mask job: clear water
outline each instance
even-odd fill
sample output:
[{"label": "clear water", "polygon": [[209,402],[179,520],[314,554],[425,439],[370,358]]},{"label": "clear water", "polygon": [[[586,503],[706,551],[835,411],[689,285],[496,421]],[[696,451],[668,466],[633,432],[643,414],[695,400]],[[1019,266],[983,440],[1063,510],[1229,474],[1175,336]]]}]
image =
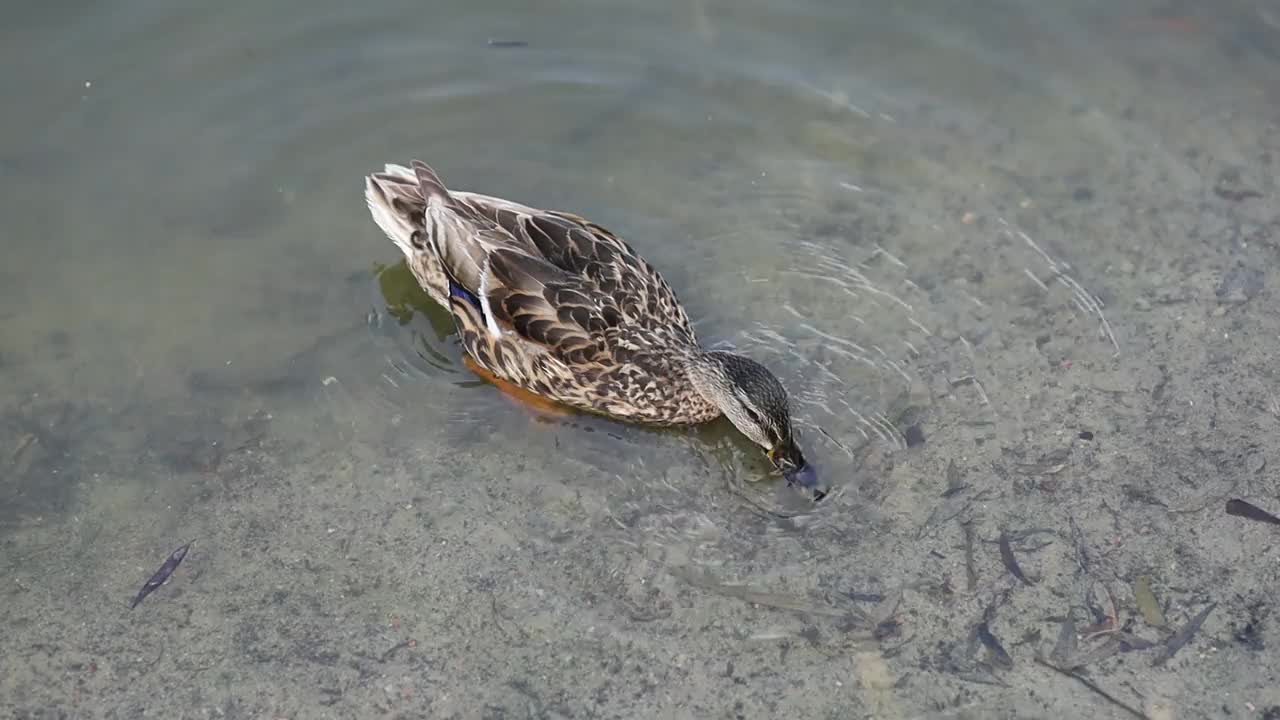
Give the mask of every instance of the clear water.
[{"label": "clear water", "polygon": [[[1177,536],[1111,528],[1097,501],[1117,480],[1177,454],[1189,427],[1216,453],[1240,446],[1203,427],[1202,414],[1150,405],[1162,372],[1193,405],[1219,352],[1265,368],[1267,353],[1238,334],[1275,341],[1257,296],[1270,282],[1280,11],[1269,3],[1104,3],[594,2],[508,3],[122,3],[11,11],[0,33],[0,165],[5,261],[0,269],[0,629],[0,710],[97,716],[403,717],[915,717],[968,712],[1063,715],[1080,688],[1032,663],[1029,636],[1109,582],[1119,591],[1152,566],[1174,612],[1208,602],[1210,548],[1188,539],[1194,569],[1164,568]],[[447,317],[420,293],[363,206],[363,175],[416,157],[432,164],[451,186],[584,214],[625,236],[677,287],[707,344],[729,344],[771,366],[791,391],[806,450],[839,491],[816,508],[780,485],[756,450],[724,424],[658,433],[584,416],[543,416],[518,406],[465,369]],[[970,513],[983,541],[1009,526],[1047,525],[1060,533],[1033,588],[1011,583],[988,542],[979,542],[981,581],[966,594],[958,531],[930,526],[951,466],[979,495]],[[944,660],[989,606],[1010,604],[999,630],[1022,651],[1001,686],[978,683]],[[1206,701],[1195,689],[1223,685],[1209,669],[1177,666],[1177,683],[1125,655],[1118,669],[1148,693],[1144,712]],[[879,643],[846,617],[864,592],[892,599],[904,587],[900,632]],[[1072,560],[1071,523],[1102,536],[1135,533],[1105,569],[1082,574]],[[174,579],[130,612],[132,594],[175,546],[197,540]],[[1229,675],[1237,700],[1265,708],[1274,664]],[[1162,502],[1181,508],[1215,496],[1210,481],[1160,486]],[[1005,473],[1072,447],[1071,480],[1059,476]],[[1229,391],[1261,397],[1263,369]],[[1221,307],[1241,307],[1224,338]],[[1112,444],[1081,450],[1081,430]],[[1205,627],[1228,639],[1224,616]],[[1261,194],[1231,201],[1230,186]]]}]

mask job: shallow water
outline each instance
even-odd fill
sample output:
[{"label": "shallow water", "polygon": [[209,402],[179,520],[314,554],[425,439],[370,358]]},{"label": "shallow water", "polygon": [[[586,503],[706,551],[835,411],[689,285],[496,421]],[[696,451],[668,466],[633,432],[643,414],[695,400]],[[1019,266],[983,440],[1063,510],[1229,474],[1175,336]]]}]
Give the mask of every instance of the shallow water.
[{"label": "shallow water", "polygon": [[[1217,504],[1229,494],[1280,507],[1266,459],[1274,453],[1275,258],[1280,10],[1263,0],[1214,4],[991,1],[969,6],[831,2],[515,3],[278,3],[180,4],[126,0],[106,6],[14,11],[0,34],[8,110],[0,119],[6,261],[0,269],[0,628],[0,710],[23,716],[184,717],[1056,717],[1124,711],[1032,660],[1056,639],[1062,615],[1088,626],[1113,602],[1129,632],[1160,643],[1209,602],[1220,603],[1189,647],[1156,669],[1138,650],[1088,661],[1091,678],[1150,717],[1247,716],[1280,706],[1267,598],[1277,573],[1265,527],[1223,518]],[[678,288],[705,344],[731,346],[770,365],[790,390],[806,452],[838,490],[814,507],[772,478],[760,453],[725,424],[661,432],[523,409],[466,370],[448,318],[421,293],[363,206],[363,175],[414,158],[431,162],[450,186],[581,213],[625,236]],[[169,551],[194,537],[196,545],[170,582],[130,612],[127,602]],[[1014,547],[1033,583],[1018,582],[995,547],[1002,531],[1048,528]],[[1172,627],[1146,627],[1133,587],[1148,575]],[[971,630],[984,620],[1013,658],[1012,668],[983,655]],[[1112,639],[1084,632],[1081,655]]]}]

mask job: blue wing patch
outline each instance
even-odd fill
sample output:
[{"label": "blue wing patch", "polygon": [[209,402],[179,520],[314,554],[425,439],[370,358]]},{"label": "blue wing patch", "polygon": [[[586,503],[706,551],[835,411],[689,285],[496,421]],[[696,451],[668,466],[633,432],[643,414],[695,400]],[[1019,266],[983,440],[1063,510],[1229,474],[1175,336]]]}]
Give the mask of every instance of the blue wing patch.
[{"label": "blue wing patch", "polygon": [[482,305],[478,297],[458,284],[450,277],[449,280],[449,288],[450,296],[460,298],[471,304],[475,308],[483,313]]}]

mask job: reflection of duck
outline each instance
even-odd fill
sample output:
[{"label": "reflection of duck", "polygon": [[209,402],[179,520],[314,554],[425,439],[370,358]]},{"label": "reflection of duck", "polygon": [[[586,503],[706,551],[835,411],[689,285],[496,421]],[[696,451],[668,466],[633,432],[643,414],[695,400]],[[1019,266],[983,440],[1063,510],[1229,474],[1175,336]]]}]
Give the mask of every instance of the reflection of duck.
[{"label": "reflection of duck", "polygon": [[685,311],[658,272],[611,232],[574,214],[536,209],[494,197],[447,189],[432,169],[416,160],[410,168],[394,165],[366,178],[366,200],[375,221],[403,252],[410,269],[431,298],[451,312],[468,355],[482,370],[540,397],[626,421],[660,425],[698,424],[725,415],[747,437],[764,448],[773,464],[793,483],[823,493],[796,443],[785,390],[768,370],[748,357],[700,348]]},{"label": "reflection of duck", "polygon": [[[374,272],[387,315],[402,327],[409,325],[417,317],[424,318],[429,327],[428,332],[412,332],[414,354],[431,368],[448,372],[454,371],[454,364],[437,345],[455,332],[455,323],[447,310],[440,307],[420,286],[406,262],[401,261],[390,265],[374,264]],[[406,358],[410,363],[414,362],[414,358]]]},{"label": "reflection of duck", "polygon": [[440,327],[435,311],[438,307],[431,298],[420,286],[406,263],[397,263],[392,265],[374,264],[374,273],[388,314],[396,319],[397,323],[402,326],[409,324],[417,313],[426,316],[434,329],[441,335],[454,330],[451,319],[447,321],[447,327]]}]

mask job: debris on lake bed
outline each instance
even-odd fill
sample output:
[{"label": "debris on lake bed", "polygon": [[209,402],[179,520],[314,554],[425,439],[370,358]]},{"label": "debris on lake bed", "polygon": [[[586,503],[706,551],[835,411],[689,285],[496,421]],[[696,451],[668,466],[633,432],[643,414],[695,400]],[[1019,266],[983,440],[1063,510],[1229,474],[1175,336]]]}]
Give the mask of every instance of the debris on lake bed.
[{"label": "debris on lake bed", "polygon": [[1000,677],[1001,672],[1013,669],[1013,659],[993,630],[992,625],[997,607],[1003,601],[997,599],[985,609],[978,622],[970,626],[966,638],[955,643],[941,660],[943,667],[959,679],[967,682],[1008,687],[1008,683]]},{"label": "debris on lake bed", "polygon": [[[1069,674],[1122,653],[1159,650],[1151,665],[1161,666],[1193,640],[1206,619],[1218,603],[1211,603],[1174,632],[1169,630],[1165,610],[1160,607],[1150,586],[1151,581],[1148,576],[1141,576],[1135,582],[1134,593],[1139,612],[1145,622],[1160,631],[1160,639],[1149,639],[1136,634],[1133,620],[1123,620],[1114,596],[1105,583],[1101,584],[1106,596],[1105,601],[1098,602],[1091,587],[1085,606],[1097,621],[1080,629],[1076,624],[1072,607],[1060,621],[1055,644],[1049,652],[1047,661],[1043,656],[1043,650],[1037,650],[1037,659],[1059,671]],[[1078,644],[1099,641],[1085,649]]]},{"label": "debris on lake bed", "polygon": [[1072,611],[1069,609],[1059,629],[1059,633],[1054,647],[1050,654],[1050,659],[1059,666],[1066,666],[1069,659],[1076,655],[1078,645],[1075,625]]},{"label": "debris on lake bed", "polygon": [[921,427],[917,424],[908,427],[904,432],[903,436],[908,447],[916,447],[925,443],[925,436]]},{"label": "debris on lake bed", "polygon": [[953,458],[948,464],[945,475],[947,486],[946,490],[943,492],[942,497],[946,498],[965,490],[968,486],[963,480],[961,472],[956,465]]},{"label": "debris on lake bed", "polygon": [[991,492],[987,489],[972,495],[967,492],[972,487],[964,482],[962,474],[955,465],[954,461],[950,461],[946,471],[947,488],[940,494],[944,501],[936,506],[916,534],[917,540],[934,532],[941,526],[963,515],[973,503],[982,501],[990,497]]},{"label": "debris on lake bed", "polygon": [[1023,530],[1009,531],[1001,529],[1000,533],[994,541],[988,540],[982,542],[995,543],[998,547],[1002,563],[1013,577],[1028,586],[1036,584],[1039,579],[1027,575],[1018,561],[1015,552],[1015,544],[1022,544],[1017,550],[1024,552],[1033,552],[1043,549],[1054,541],[1050,540],[1036,544],[1028,544],[1024,541],[1037,534],[1054,534],[1053,530],[1046,528],[1031,528]]},{"label": "debris on lake bed", "polygon": [[1227,501],[1225,508],[1226,514],[1269,524],[1280,525],[1280,518],[1246,501],[1236,498]]},{"label": "debris on lake bed", "polygon": [[[744,585],[721,582],[705,569],[697,569],[686,566],[677,566],[669,569],[671,575],[699,589],[726,597],[737,599],[750,604],[781,610],[786,610],[823,617],[830,617],[844,620],[851,627],[874,628],[881,622],[859,608],[855,607],[844,609],[818,603],[803,597],[754,589]],[[891,596],[882,603],[893,601]]]},{"label": "debris on lake bed", "polygon": [[1014,667],[1012,658],[991,630],[988,620],[984,618],[975,628],[976,639],[987,649],[990,663],[997,667],[1008,669]]},{"label": "debris on lake bed", "polygon": [[[1058,674],[1071,679],[1082,685],[1107,702],[1134,717],[1143,718],[1148,717],[1143,711],[1123,701],[1103,688],[1099,681],[1092,680],[1084,674],[1083,668],[1123,652],[1138,651],[1157,647],[1157,643],[1136,636],[1124,629],[1115,629],[1106,633],[1107,639],[1099,645],[1084,653],[1078,653],[1078,640],[1088,638],[1077,633],[1073,609],[1069,608],[1060,626],[1056,641],[1047,658],[1041,649],[1037,649],[1033,658],[1036,663]],[[1108,617],[1105,622],[1109,625],[1113,618]]]},{"label": "debris on lake bed", "polygon": [[1014,577],[1027,585],[1035,584],[1024,573],[1018,563],[1010,542],[1009,536],[1007,532],[1001,531],[998,541],[1001,559],[1006,568]]},{"label": "debris on lake bed", "polygon": [[173,551],[162,565],[140,589],[130,605],[130,609],[136,608],[147,596],[167,582],[170,577],[184,559],[194,541],[194,539]]},{"label": "debris on lake bed", "polygon": [[1218,176],[1213,187],[1213,193],[1218,197],[1233,202],[1240,202],[1248,199],[1264,197],[1262,193],[1255,189],[1246,185],[1243,179],[1241,169],[1232,167],[1224,169]]},{"label": "debris on lake bed", "polygon": [[1217,602],[1209,604],[1169,638],[1165,643],[1164,648],[1152,662],[1153,666],[1161,666],[1170,659],[1182,648],[1191,642],[1209,615],[1216,608]]},{"label": "debris on lake bed", "polygon": [[1087,606],[1095,619],[1094,623],[1082,629],[1081,633],[1086,639],[1113,633],[1120,628],[1119,607],[1109,587],[1104,582],[1102,586],[1108,601],[1108,607],[1103,607],[1097,600],[1092,587],[1090,588]]},{"label": "debris on lake bed", "polygon": [[1071,669],[1064,669],[1055,665],[1037,654],[1034,659],[1039,664],[1059,674],[1072,679],[1081,684],[1103,699],[1132,716],[1145,720],[1149,717],[1140,710],[1120,700],[1108,692],[1102,689],[1099,685]]},{"label": "debris on lake bed", "polygon": [[975,592],[979,579],[976,567],[974,549],[974,542],[975,534],[972,521],[968,521],[961,524],[964,536],[964,552],[966,576],[966,592],[971,593]]},{"label": "debris on lake bed", "polygon": [[1134,597],[1140,613],[1145,621],[1153,627],[1161,628],[1166,625],[1166,620],[1162,609],[1152,590],[1150,577],[1144,575],[1137,578],[1134,585]]}]

